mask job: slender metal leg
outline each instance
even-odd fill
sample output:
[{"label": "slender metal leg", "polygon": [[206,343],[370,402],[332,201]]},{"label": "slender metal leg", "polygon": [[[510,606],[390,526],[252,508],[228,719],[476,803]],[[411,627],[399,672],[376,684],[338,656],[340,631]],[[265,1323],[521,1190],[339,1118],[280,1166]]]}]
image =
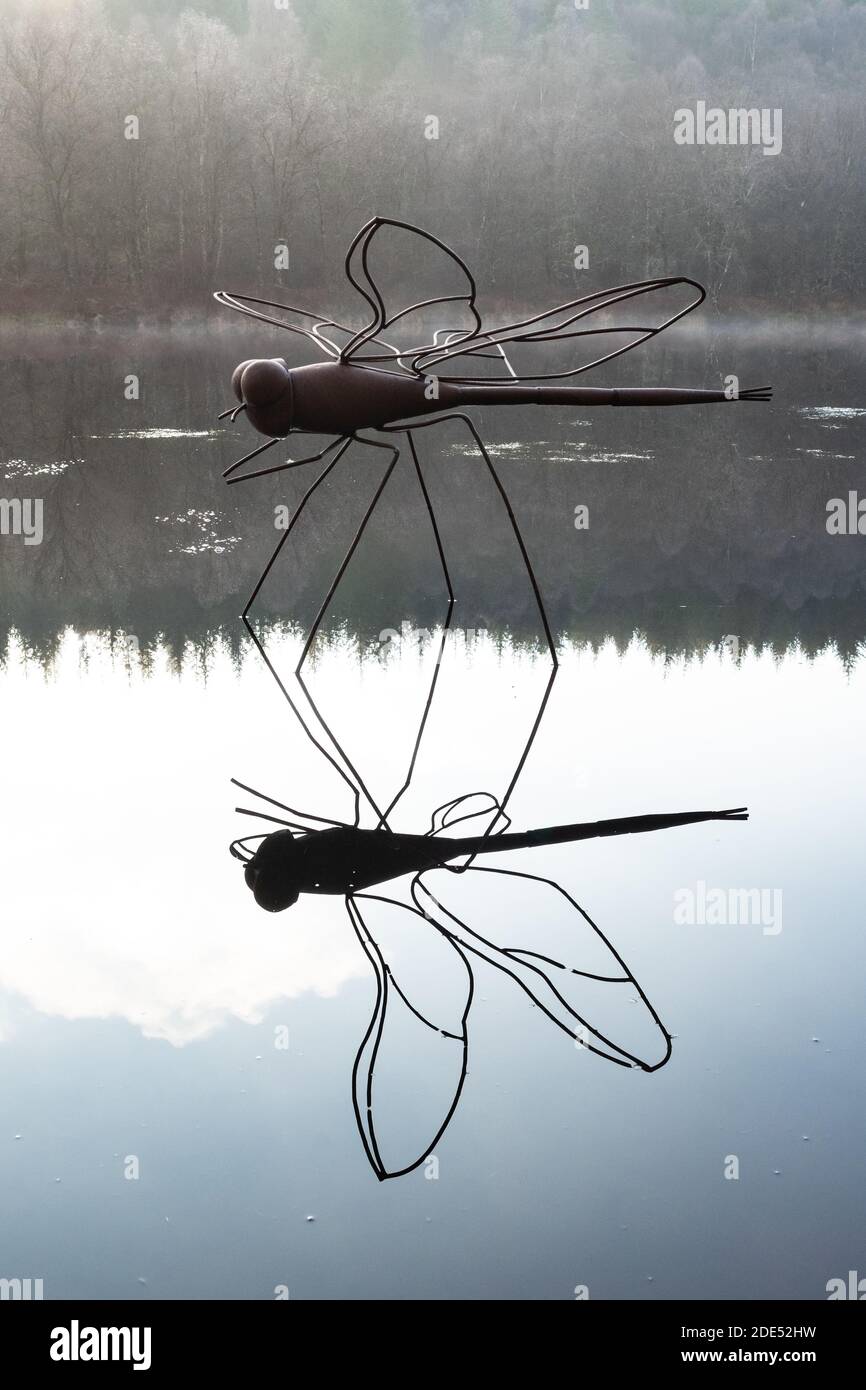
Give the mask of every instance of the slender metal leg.
[{"label": "slender metal leg", "polygon": [[340,436],[316,454],[297,460],[289,460],[280,465],[257,470],[235,477],[228,476],[240,465],[256,455],[268,449],[280,440],[273,440],[249,454],[228,469],[223,475],[230,485],[300,467],[308,463],[319,461],[340,444],[346,436]]},{"label": "slender metal leg", "polygon": [[228,478],[238,468],[246,462],[269,449],[279,442],[279,438],[272,438],[272,439],[254,449],[233,464],[223,472],[223,479]]},{"label": "slender metal leg", "polygon": [[385,825],[385,815],[374,799],[359,772],[349,758],[314,701],[303,678],[302,669],[338,586],[352,558],[399,459],[399,450],[393,445],[385,444],[354,434],[353,441],[390,453],[392,457],[331,584],[309,632],[294,673],[314,715],[333,746],[337,749],[351,775],[355,779],[356,793],[361,792],[376,815],[380,825]]},{"label": "slender metal leg", "polygon": [[[279,809],[296,818],[302,817],[304,821],[312,821],[318,824],[333,827],[346,827],[347,823],[329,818],[313,815],[293,808],[282,802],[261,792],[261,791],[241,782],[237,778],[232,778],[231,783],[240,789]],[[309,829],[309,826],[302,825],[297,820],[292,822],[284,822],[303,829]],[[254,811],[249,814],[259,814]]]},{"label": "slender metal leg", "polygon": [[422,471],[412,432],[407,429],[406,434],[415,470],[433,532],[438,555],[448,596],[446,614],[433,675],[421,719],[418,728],[404,782],[387,807],[382,823],[386,823],[398,802],[410,785],[434,696],[454,610],[455,597],[438,524]]},{"label": "slender metal leg", "polygon": [[[538,582],[515,514],[507,493],[474,422],[463,412],[440,415],[412,426],[413,433],[419,429],[433,427],[456,419],[467,426],[483,459],[501,499],[510,523],[533,594],[542,626],[551,664],[551,671],[537,712],[527,739],[501,801],[498,802],[498,811],[488,828],[488,834],[503,814],[523,769],[546,709],[559,665],[554,639]],[[438,532],[434,524],[443,564],[447,575],[447,567]],[[462,871],[471,866],[474,855],[461,868],[453,871]]]},{"label": "slender metal leg", "polygon": [[251,638],[294,714],[312,743],[322,754],[350,789],[354,802],[354,824],[358,825],[360,818],[360,790],[336,756],[316,737],[270,659],[249,618],[250,610],[279,557],[290,535],[303,513],[310,499],[333,470],[351,443],[351,438],[345,438],[336,452],[305,493],[280,540],[248,599],[241,616],[243,622]]},{"label": "slender metal leg", "polygon": [[[411,783],[421,742],[432,704],[444,650],[452,618],[455,598],[437,521],[410,430],[406,431],[418,483],[431,526],[448,597],[445,619],[433,675],[414,740],[409,762],[403,782],[384,809],[379,808],[372,796],[360,771],[354,764],[317,705],[304,679],[303,667],[352,557],[376,509],[399,456],[394,446],[361,437],[356,441],[390,453],[392,458],[329,588],[310,629],[294,673],[312,714],[318,722],[329,742],[376,814],[379,828],[388,828],[388,818]],[[279,546],[271,562],[274,563],[279,553]]]},{"label": "slender metal leg", "polygon": [[[455,596],[441,532],[418,455],[414,437],[415,430],[458,419],[468,427],[502,500],[536,603],[551,662],[551,670],[536,716],[502,799],[496,802],[495,813],[488,829],[500,824],[545,712],[558,667],[555,644],[538,583],[511,502],[473,420],[461,413],[452,413],[406,428],[413,464],[432,530],[448,597],[446,613],[435,669],[416,733],[405,778],[387,806],[380,807],[361,774],[321,712],[305,680],[303,667],[351,560],[378,505],[399,458],[398,448],[359,435],[337,442],[322,453],[338,448],[336,454],[305,494],[246,605],[241,618],[286,699],[314,746],[321,751],[352,791],[355,804],[355,824],[359,824],[361,795],[373,811],[381,828],[388,828],[388,819],[411,782],[435,694],[442,658],[453,615]],[[249,619],[250,610],[279,557],[288,538],[312,496],[352,441],[385,451],[392,456],[322,602],[306,638],[293,674],[306,701],[304,714],[275,669]],[[325,738],[317,737],[313,727],[317,723]],[[474,856],[462,868],[469,868]]]}]

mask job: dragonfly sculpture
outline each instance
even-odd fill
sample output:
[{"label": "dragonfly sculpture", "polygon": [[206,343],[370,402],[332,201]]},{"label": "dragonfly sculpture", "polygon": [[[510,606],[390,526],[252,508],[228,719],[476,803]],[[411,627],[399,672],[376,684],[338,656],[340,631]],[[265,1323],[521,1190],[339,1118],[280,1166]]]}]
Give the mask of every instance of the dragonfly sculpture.
[{"label": "dragonfly sculpture", "polygon": [[[306,733],[352,791],[355,818],[350,822],[305,814],[242,783],[235,784],[272,809],[237,809],[280,828],[238,838],[230,846],[260,907],[272,912],[285,910],[307,895],[342,895],[356,936],[376,975],[376,1001],[352,1070],[355,1121],[369,1162],[380,1181],[410,1173],[429,1157],[455,1112],[468,1071],[468,1018],[475,990],[472,960],[481,959],[515,982],[551,1022],[581,1047],[617,1065],[652,1072],[665,1065],[671,1054],[671,1036],[614,946],[574,898],[552,879],[497,864],[476,866],[477,857],[711,821],[745,821],[745,808],[632,817],[511,833],[506,808],[542,720],[558,665],[555,644],[539,586],[508,494],[466,406],[534,403],[563,406],[663,406],[769,400],[770,388],[739,391],[553,385],[609,361],[656,336],[703,302],[703,287],[684,277],[664,277],[591,294],[504,327],[486,327],[477,311],[475,282],[465,263],[443,241],[408,223],[375,217],[354,238],[345,259],[346,277],[372,311],[361,329],[277,302],[219,291],[218,301],[254,319],[304,337],[327,360],[291,369],[284,358],[246,360],[232,374],[237,405],[223,415],[245,416],[268,440],[225,470],[230,485],[324,460],[324,466],[304,493],[243,611],[243,621]],[[427,834],[402,834],[391,825],[395,807],[412,780],[439,673],[438,658],[399,785],[385,801],[376,797],[323,714],[302,672],[330,606],[401,455],[393,436],[405,435],[448,597],[439,648],[442,653],[455,601],[450,566],[415,440],[418,431],[447,421],[465,426],[490,480],[535,606],[550,665],[536,714],[503,790],[457,796],[434,811]],[[280,675],[250,618],[253,605],[314,496],[354,443],[386,453],[370,499],[304,640],[291,685]],[[370,259],[384,229],[399,230],[441,254],[462,279],[459,288],[400,308],[388,303]],[[641,326],[607,321],[624,305],[684,287],[691,292],[686,304]],[[409,1051],[433,1047],[444,1080],[436,1093],[425,1082],[408,1093],[400,1069],[407,1049],[406,1028],[413,1034]],[[399,324],[459,304],[470,321],[460,329],[438,327],[403,347],[391,341]],[[332,441],[308,457],[239,471],[294,434],[328,434]],[[554,353],[565,343],[584,349],[583,360],[520,376],[512,360],[515,349]],[[420,1125],[417,1141],[394,1145],[383,1140],[383,1109],[403,1119],[410,1108]],[[598,355],[595,344],[602,335],[614,335],[614,346]],[[460,358],[469,359],[470,373],[452,371]],[[640,1010],[619,1007],[632,998]]]},{"label": "dragonfly sculpture", "polygon": [[[326,316],[272,300],[218,290],[216,301],[262,323],[287,331],[313,345],[323,360],[290,369],[285,358],[247,359],[236,366],[231,382],[238,403],[219,418],[245,416],[266,441],[229,466],[223,475],[230,485],[323,461],[324,466],[305,491],[245,606],[241,618],[309,738],[383,823],[410,781],[419,746],[416,740],[409,754],[404,776],[393,797],[376,798],[312,698],[303,670],[347,569],[381,500],[401,454],[394,437],[405,438],[432,532],[447,596],[441,640],[448,634],[455,598],[448,557],[416,443],[417,431],[454,421],[466,429],[501,507],[528,587],[551,671],[535,720],[541,719],[557,665],[556,649],[542,595],[511,500],[479,431],[465,407],[534,404],[576,408],[673,406],[768,401],[770,387],[736,390],[659,387],[586,387],[560,384],[649,342],[698,306],[706,298],[702,285],[686,277],[660,277],[591,293],[498,328],[481,322],[475,279],[463,259],[440,239],[410,223],[377,216],[364,225],[353,239],[345,257],[346,280],[370,310],[369,322],[357,330]],[[290,540],[303,525],[309,503],[355,443],[385,454],[381,470],[374,475],[371,498],[324,594],[293,669],[279,673],[251,619],[252,609]],[[434,270],[457,277],[456,288],[407,305],[383,288],[381,272],[373,263],[378,250],[391,263],[389,233],[408,236],[412,253],[433,252]],[[263,466],[255,460],[287,438],[308,434],[331,436],[330,443],[308,456]],[[446,315],[463,314],[465,327],[427,329],[425,315]],[[668,304],[639,325],[629,321],[633,304]],[[527,351],[532,359],[529,374],[519,374],[512,358]],[[409,347],[390,341],[401,332],[410,336]],[[684,292],[686,301],[670,309],[670,297]],[[425,703],[429,707],[438,673],[438,662]],[[607,338],[607,350],[596,349]]]},{"label": "dragonfly sculpture", "polygon": [[[510,820],[493,797],[482,792],[456,798],[435,812],[426,835],[402,834],[383,826],[373,829],[306,815],[237,781],[236,785],[285,813],[281,816],[239,806],[238,811],[280,825],[280,829],[234,840],[230,852],[244,864],[245,880],[260,907],[272,913],[288,909],[303,895],[342,895],[356,935],[374,971],[377,989],[374,1010],[353,1064],[352,1091],[356,1123],[369,1162],[380,1180],[406,1175],[428,1159],[455,1112],[468,1071],[468,1016],[475,992],[472,958],[483,960],[516,983],[552,1023],[584,1049],[618,1065],[653,1072],[665,1065],[672,1052],[671,1036],[622,957],[581,905],[552,879],[510,868],[474,866],[475,857],[607,837],[657,831],[708,821],[744,821],[747,808],[636,816],[509,833]],[[414,1099],[423,1098],[421,1122],[428,1124],[424,1139],[405,1161],[394,1162],[385,1155],[376,1117],[382,1105],[404,1112],[406,1096],[386,1095],[389,1050],[413,1051],[433,1039],[440,1055],[443,1043],[453,1045],[445,1061],[446,1083],[437,1098],[419,1076]],[[628,1034],[642,1033],[641,1045],[613,1037],[621,1025],[623,987],[632,986],[642,1007],[640,1019],[628,1018]],[[488,819],[492,808],[495,825],[478,835],[446,833],[478,817]],[[372,890],[399,880],[409,881],[409,902]],[[445,988],[432,1008],[428,1002],[431,978]],[[397,1009],[404,1029],[395,1038],[390,1027]],[[407,1042],[405,1023],[414,1035]],[[459,891],[469,882],[474,892]]]}]

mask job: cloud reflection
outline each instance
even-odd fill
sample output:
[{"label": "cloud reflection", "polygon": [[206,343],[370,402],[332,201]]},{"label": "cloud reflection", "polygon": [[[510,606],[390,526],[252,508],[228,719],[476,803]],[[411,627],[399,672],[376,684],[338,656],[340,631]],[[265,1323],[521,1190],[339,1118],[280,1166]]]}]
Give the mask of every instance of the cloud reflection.
[{"label": "cloud reflection", "polygon": [[336,995],[348,980],[368,976],[368,968],[349,929],[341,901],[312,904],[313,911],[295,917],[289,932],[285,923],[256,925],[254,944],[239,911],[234,921],[228,912],[216,920],[204,914],[179,916],[161,909],[147,894],[122,926],[102,909],[72,913],[58,900],[47,922],[45,898],[19,914],[13,927],[6,931],[0,977],[0,1042],[10,1036],[22,1008],[71,1021],[87,1019],[124,1019],[146,1036],[180,1046],[204,1038],[232,1019],[255,1025],[278,1000],[295,998],[308,991],[327,997]]}]

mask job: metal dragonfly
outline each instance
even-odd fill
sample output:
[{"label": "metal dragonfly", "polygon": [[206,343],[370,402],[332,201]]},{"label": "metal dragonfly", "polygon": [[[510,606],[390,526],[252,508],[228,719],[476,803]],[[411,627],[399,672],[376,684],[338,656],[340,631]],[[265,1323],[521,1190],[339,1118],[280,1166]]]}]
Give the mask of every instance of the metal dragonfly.
[{"label": "metal dragonfly", "polygon": [[[374,439],[362,431],[405,435],[448,597],[440,641],[447,635],[456,598],[439,524],[414,439],[419,430],[455,420],[467,428],[504,513],[534,605],[550,666],[550,678],[535,719],[540,721],[557,667],[555,643],[539,585],[509,496],[474,421],[461,408],[479,405],[528,404],[586,407],[670,406],[769,400],[770,387],[741,390],[734,397],[724,391],[661,387],[582,387],[556,384],[619,357],[655,337],[697,307],[706,296],[702,285],[686,277],[660,277],[592,293],[501,327],[485,327],[478,310],[476,281],[462,257],[437,237],[407,222],[377,216],[360,228],[345,256],[345,276],[372,312],[369,321],[359,330],[293,305],[219,290],[217,301],[257,321],[283,329],[310,342],[326,360],[290,369],[284,358],[247,359],[236,367],[231,381],[238,403],[219,418],[244,414],[267,441],[228,467],[223,475],[231,485],[326,460],[323,468],[305,491],[243,610],[242,620],[307,735],[358,796],[363,796],[383,824],[410,780],[420,737],[415,741],[404,778],[393,799],[383,802],[373,796],[358,768],[344,757],[340,744],[310,695],[302,670],[346,572],[397,463],[401,451],[392,440]],[[279,675],[250,619],[251,611],[311,499],[354,443],[385,452],[386,459],[370,500],[321,603],[288,682]],[[401,307],[389,305],[370,260],[386,231],[409,234],[413,252],[432,249],[438,266],[458,274],[458,289]],[[435,310],[461,305],[468,326],[455,330],[438,328],[409,347],[400,347],[384,337]],[[683,306],[642,325],[604,321],[627,306],[684,287],[690,296]],[[311,456],[238,471],[284,439],[301,434],[331,435],[332,441]],[[562,343],[584,348],[584,358],[559,369],[519,376],[511,359],[515,351],[554,352]],[[487,375],[448,373],[463,357],[476,372],[483,358]],[[613,336],[611,350],[593,356],[598,337]],[[522,764],[518,765],[501,803],[504,807]],[[428,711],[438,673],[438,662],[425,706]],[[502,374],[490,376],[492,359]]]},{"label": "metal dragonfly", "polygon": [[[702,303],[707,293],[698,282],[686,277],[662,277],[595,292],[505,326],[485,330],[476,306],[477,285],[465,262],[439,238],[409,223],[377,217],[363,226],[351,243],[344,262],[347,279],[374,311],[371,321],[356,332],[334,321],[290,305],[217,290],[216,301],[247,315],[304,336],[331,360],[290,369],[284,358],[248,359],[236,366],[231,383],[239,405],[223,413],[234,417],[243,410],[256,430],[270,438],[268,444],[235,463],[223,476],[231,477],[241,465],[292,433],[333,434],[338,442],[356,437],[360,429],[403,430],[411,437],[411,428],[401,422],[474,405],[668,406],[769,400],[772,388],[764,387],[736,391],[656,387],[649,388],[555,387],[526,384],[572,377],[620,356],[663,331]],[[370,248],[383,227],[402,229],[437,247],[466,277],[464,292],[433,297],[390,313],[369,264]],[[630,340],[590,360],[563,370],[518,377],[504,350],[506,344],[537,344],[623,334]],[[438,329],[430,342],[401,349],[380,336],[411,314],[439,304],[465,302],[473,322],[467,330],[444,334]],[[597,318],[621,303],[677,286],[689,286],[698,296],[660,322],[644,326],[599,324]],[[494,347],[507,370],[507,377],[448,375],[433,369],[460,357],[490,357]],[[285,310],[312,322],[311,328],[263,313],[253,305]],[[236,482],[298,465],[299,460],[233,477]],[[336,333],[349,338],[341,347],[333,340]],[[573,327],[592,318],[592,326]],[[371,345],[383,351],[363,351]]]}]

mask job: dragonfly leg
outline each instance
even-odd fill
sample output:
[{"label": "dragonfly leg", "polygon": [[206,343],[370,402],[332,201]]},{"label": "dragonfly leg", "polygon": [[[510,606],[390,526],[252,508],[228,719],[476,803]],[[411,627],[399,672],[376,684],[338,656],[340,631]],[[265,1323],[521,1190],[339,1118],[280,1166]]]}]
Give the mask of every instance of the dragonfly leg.
[{"label": "dragonfly leg", "polygon": [[[555,642],[538,581],[533,568],[519,524],[506,490],[473,420],[463,412],[451,412],[412,424],[411,434],[422,428],[434,427],[449,421],[460,421],[467,427],[482,458],[502,502],[521,557],[522,564],[532,590],[550,660],[550,674],[528,736],[508,785],[499,803],[497,818],[491,824],[490,831],[504,813],[508,801],[521,774],[545,712],[559,665]],[[473,855],[461,869],[469,868],[473,859]],[[444,552],[442,558],[445,565]]]},{"label": "dragonfly leg", "polygon": [[[349,828],[348,823],[324,817],[309,814],[291,807],[232,777],[232,784],[244,791],[275,807],[284,811],[289,815],[296,818],[301,817],[306,821],[313,821],[321,825],[336,827]],[[308,829],[311,827],[302,824],[297,820],[292,821],[282,822],[291,828]],[[249,814],[259,814],[257,811]]]},{"label": "dragonfly leg", "polygon": [[352,792],[354,803],[354,824],[358,825],[360,818],[360,789],[341,762],[342,750],[336,745],[336,755],[318,739],[279,674],[269,656],[250,619],[250,611],[281,553],[291,533],[301,517],[310,499],[333,470],[351,443],[351,437],[341,441],[338,448],[303,496],[247,601],[241,615],[242,620],[253,642],[295,716],[310,740],[336,771]]},{"label": "dragonfly leg", "polygon": [[289,460],[279,465],[252,471],[242,475],[234,477],[230,476],[239,466],[259,453],[266,451],[274,444],[281,441],[273,439],[239,460],[223,473],[223,477],[228,479],[229,485],[272,474],[302,466],[308,463],[319,461],[342,443],[346,437],[340,436],[316,454],[297,460]]},{"label": "dragonfly leg", "polygon": [[387,828],[386,813],[378,806],[360,774],[318,708],[304,680],[302,669],[335,595],[336,591],[372,517],[400,456],[400,450],[395,445],[380,443],[357,434],[350,437],[352,441],[387,452],[392,456],[338,568],[309,631],[294,672],[295,677],[315,717],[331,744],[338,752],[355,783],[356,793],[361,792],[377,816],[379,825]]},{"label": "dragonfly leg", "polygon": [[414,741],[411,756],[403,783],[394,796],[385,811],[382,823],[386,823],[394,808],[410,785],[433,700],[453,615],[455,597],[441,536],[434,509],[424,477],[411,429],[406,429],[406,434],[416,475],[433,532],[437,552],[447,593],[447,608],[433,674],[422,714]]}]

